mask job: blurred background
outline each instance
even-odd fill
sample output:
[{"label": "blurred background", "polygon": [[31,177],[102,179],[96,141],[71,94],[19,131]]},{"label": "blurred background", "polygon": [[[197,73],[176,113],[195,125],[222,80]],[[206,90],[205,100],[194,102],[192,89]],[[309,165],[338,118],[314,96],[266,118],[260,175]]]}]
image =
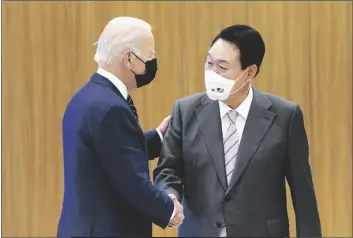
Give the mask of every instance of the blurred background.
[{"label": "blurred background", "polygon": [[[258,30],[263,36],[267,49],[260,75],[255,79],[255,85],[258,89],[279,95],[300,104],[303,112],[310,145],[310,158],[324,237],[352,237],[352,2],[277,2],[159,2],[146,1],[138,2],[75,2],[70,1],[20,2],[7,1],[2,3],[2,47],[3,53],[2,96],[2,235],[7,237],[30,236],[55,236],[62,202],[63,184],[61,121],[66,104],[75,91],[86,82],[97,67],[93,59],[96,41],[107,22],[117,16],[133,16],[146,20],[153,26],[159,69],[157,78],[150,86],[136,91],[132,94],[140,116],[142,127],[146,130],[156,127],[164,117],[171,113],[175,99],[204,90],[203,70],[207,52],[212,40],[221,29],[232,24],[247,24]],[[176,229],[164,230],[154,227],[153,236],[176,236]],[[287,205],[290,211],[291,236],[295,236],[295,218],[290,196]],[[150,164],[151,169],[155,168],[156,161]]]}]

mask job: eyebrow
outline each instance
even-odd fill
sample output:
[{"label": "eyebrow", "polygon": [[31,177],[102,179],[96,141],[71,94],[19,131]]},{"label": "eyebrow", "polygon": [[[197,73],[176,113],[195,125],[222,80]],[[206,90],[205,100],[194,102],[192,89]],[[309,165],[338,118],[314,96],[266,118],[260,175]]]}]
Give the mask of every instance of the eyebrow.
[{"label": "eyebrow", "polygon": [[[223,59],[216,59],[217,62],[222,63],[226,63],[231,64],[229,62]],[[212,57],[210,53],[208,53],[207,56],[209,56],[212,60]]]}]

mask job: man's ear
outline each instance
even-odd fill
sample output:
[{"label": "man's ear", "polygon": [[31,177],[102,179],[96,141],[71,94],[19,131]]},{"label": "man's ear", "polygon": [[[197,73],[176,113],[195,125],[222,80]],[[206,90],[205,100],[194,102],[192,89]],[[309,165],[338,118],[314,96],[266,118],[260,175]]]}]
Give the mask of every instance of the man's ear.
[{"label": "man's ear", "polygon": [[250,66],[249,65],[249,69],[247,75],[248,78],[255,78],[256,75],[258,70],[258,68],[255,64]]},{"label": "man's ear", "polygon": [[131,52],[128,50],[127,50],[123,52],[122,57],[122,61],[129,69],[131,66],[130,67],[131,63]]}]

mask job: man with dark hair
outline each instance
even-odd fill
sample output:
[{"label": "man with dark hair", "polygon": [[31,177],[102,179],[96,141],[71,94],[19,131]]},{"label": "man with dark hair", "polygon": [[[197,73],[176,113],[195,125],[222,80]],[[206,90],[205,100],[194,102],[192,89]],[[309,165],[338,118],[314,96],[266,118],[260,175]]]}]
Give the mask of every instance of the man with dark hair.
[{"label": "man with dark hair", "polygon": [[213,41],[207,56],[205,68],[205,80],[206,92],[194,95],[178,100],[174,107],[170,124],[166,133],[158,165],[154,172],[154,182],[171,196],[175,196],[184,205],[185,222],[179,227],[179,236],[199,236],[244,237],[248,236],[267,237],[289,237],[289,226],[286,202],[286,193],[285,178],[289,182],[296,216],[297,237],[321,237],[320,221],[308,157],[309,153],[307,137],[304,126],[302,111],[298,105],[277,96],[261,92],[251,86],[251,82],[259,72],[265,52],[265,46],[261,36],[254,28],[242,25],[235,25],[222,30]]}]

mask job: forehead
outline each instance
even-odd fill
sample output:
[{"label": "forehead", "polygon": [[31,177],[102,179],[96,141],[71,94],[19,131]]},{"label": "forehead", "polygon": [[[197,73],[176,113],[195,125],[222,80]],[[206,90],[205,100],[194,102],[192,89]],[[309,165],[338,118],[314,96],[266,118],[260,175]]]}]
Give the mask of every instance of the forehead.
[{"label": "forehead", "polygon": [[239,49],[236,45],[222,39],[218,39],[213,45],[208,52],[212,59],[215,60],[225,60],[229,62],[234,61],[239,59],[240,53]]}]

